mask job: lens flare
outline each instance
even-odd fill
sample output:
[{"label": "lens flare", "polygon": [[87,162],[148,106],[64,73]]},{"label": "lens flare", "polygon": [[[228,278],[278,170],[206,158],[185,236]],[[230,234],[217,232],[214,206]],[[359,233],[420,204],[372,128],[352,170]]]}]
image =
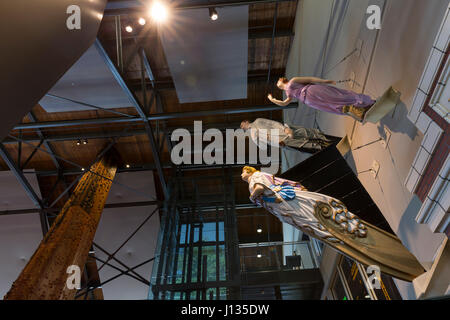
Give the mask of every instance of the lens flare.
[{"label": "lens flare", "polygon": [[165,6],[161,3],[157,1],[155,1],[152,6],[151,8],[151,12],[150,12],[153,19],[158,22],[162,22],[166,20],[168,15],[168,12],[166,6]]}]

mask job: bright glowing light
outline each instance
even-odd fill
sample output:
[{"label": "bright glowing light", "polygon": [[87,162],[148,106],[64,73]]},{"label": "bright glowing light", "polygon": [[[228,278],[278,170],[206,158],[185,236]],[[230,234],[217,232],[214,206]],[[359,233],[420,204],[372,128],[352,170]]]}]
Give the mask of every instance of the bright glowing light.
[{"label": "bright glowing light", "polygon": [[256,233],[262,233],[262,229],[260,228],[259,227],[256,231],[258,232]]},{"label": "bright glowing light", "polygon": [[261,254],[257,254],[257,258],[261,258],[263,256]]},{"label": "bright glowing light", "polygon": [[215,8],[209,8],[209,11],[210,19],[214,21],[218,19],[218,14]]},{"label": "bright glowing light", "polygon": [[154,2],[151,8],[151,15],[154,20],[158,22],[162,22],[166,20],[168,15],[167,9],[164,5],[157,1],[154,1]]},{"label": "bright glowing light", "polygon": [[126,164],[126,168],[130,168],[130,165],[128,164]]},{"label": "bright glowing light", "polygon": [[85,171],[85,168],[80,169],[83,171]]},{"label": "bright glowing light", "polygon": [[126,26],[125,30],[130,33],[134,30],[133,29],[132,27],[128,25],[129,26]]},{"label": "bright glowing light", "polygon": [[138,23],[141,25],[145,25],[146,21],[145,19],[141,17],[140,19],[139,17]]}]

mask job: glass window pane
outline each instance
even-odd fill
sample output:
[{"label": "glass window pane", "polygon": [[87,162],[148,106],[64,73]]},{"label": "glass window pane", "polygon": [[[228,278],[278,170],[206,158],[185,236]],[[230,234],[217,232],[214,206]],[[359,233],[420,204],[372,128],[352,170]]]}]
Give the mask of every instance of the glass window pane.
[{"label": "glass window pane", "polygon": [[193,249],[192,266],[192,273],[191,282],[197,282],[198,261],[198,247],[194,247]]},{"label": "glass window pane", "polygon": [[184,223],[182,226],[181,224],[180,237],[180,244],[184,244],[185,243],[186,231],[186,226]]},{"label": "glass window pane", "polygon": [[173,296],[173,300],[181,300],[181,293],[179,292],[175,292]]},{"label": "glass window pane", "polygon": [[226,280],[226,268],[225,249],[225,245],[220,245],[219,248],[219,280]]},{"label": "glass window pane", "polygon": [[219,241],[224,241],[224,234],[225,236],[224,227],[224,222],[219,222]]},{"label": "glass window pane", "polygon": [[216,298],[216,288],[211,288],[207,289],[206,295],[206,299],[209,300],[215,300]]},{"label": "glass window pane", "polygon": [[177,259],[178,259],[177,263],[176,276],[176,283],[181,283],[183,282],[182,275],[183,270],[184,254],[184,248],[179,248],[179,251]]},{"label": "glass window pane", "polygon": [[206,223],[203,225],[202,240],[205,241],[216,241],[216,226],[215,222],[211,222],[213,223]]},{"label": "glass window pane", "polygon": [[227,298],[227,288],[223,287],[219,288],[219,299],[222,300],[226,300]]},{"label": "glass window pane", "polygon": [[216,279],[216,247],[214,246],[206,246],[202,248],[202,254],[207,256],[207,281],[215,281]]},{"label": "glass window pane", "polygon": [[193,241],[194,243],[199,241],[199,228],[195,228],[194,231],[194,237]]}]

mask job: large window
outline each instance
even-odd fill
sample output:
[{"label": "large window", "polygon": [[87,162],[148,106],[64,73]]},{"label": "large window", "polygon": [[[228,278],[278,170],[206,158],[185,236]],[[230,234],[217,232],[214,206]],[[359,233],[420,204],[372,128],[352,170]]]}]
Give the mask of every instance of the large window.
[{"label": "large window", "polygon": [[[176,251],[176,266],[174,271],[176,284],[185,284],[200,283],[207,287],[210,283],[226,280],[225,236],[224,222],[216,219],[215,221],[199,222],[193,222],[180,224],[178,231],[178,243]],[[199,299],[204,296],[205,299],[226,299],[226,292],[225,288],[215,287],[210,287],[203,290],[188,290],[181,292],[174,292],[171,299]]]}]

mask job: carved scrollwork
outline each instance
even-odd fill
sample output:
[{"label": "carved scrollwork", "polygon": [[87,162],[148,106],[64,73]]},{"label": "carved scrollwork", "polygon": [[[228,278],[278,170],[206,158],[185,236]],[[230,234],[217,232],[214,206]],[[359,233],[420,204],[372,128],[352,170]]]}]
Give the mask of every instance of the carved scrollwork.
[{"label": "carved scrollwork", "polygon": [[360,220],[357,216],[348,211],[345,205],[341,202],[332,198],[328,203],[322,202],[318,202],[315,207],[316,213],[322,216],[326,219],[332,220],[344,234],[347,234],[354,238],[354,237],[358,237],[363,238],[367,236],[367,227]]}]

